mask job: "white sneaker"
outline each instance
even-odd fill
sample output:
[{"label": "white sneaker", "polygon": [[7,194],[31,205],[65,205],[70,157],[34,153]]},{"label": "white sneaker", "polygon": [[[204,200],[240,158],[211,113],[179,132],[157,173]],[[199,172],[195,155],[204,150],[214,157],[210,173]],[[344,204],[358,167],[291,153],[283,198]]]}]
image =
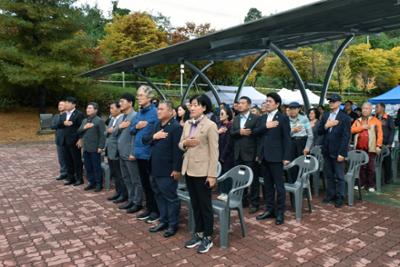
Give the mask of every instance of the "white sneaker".
[{"label": "white sneaker", "polygon": [[358,186],[354,186],[354,190],[357,190],[358,192]]},{"label": "white sneaker", "polygon": [[228,195],[224,193],[223,193],[218,196],[217,197],[218,200],[225,201],[226,202],[228,198]]},{"label": "white sneaker", "polygon": [[375,188],[369,188],[368,191],[372,193],[375,192]]}]

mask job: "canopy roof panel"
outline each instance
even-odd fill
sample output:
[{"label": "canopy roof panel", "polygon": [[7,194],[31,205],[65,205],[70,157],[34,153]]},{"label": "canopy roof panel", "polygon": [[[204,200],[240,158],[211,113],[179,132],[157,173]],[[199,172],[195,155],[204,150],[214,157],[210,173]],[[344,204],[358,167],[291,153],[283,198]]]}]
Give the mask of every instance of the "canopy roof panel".
[{"label": "canopy roof panel", "polygon": [[291,49],[303,46],[334,40],[342,39],[349,35],[362,35],[382,32],[400,28],[400,0],[325,0],[254,21],[173,45],[147,53],[119,61],[82,74],[86,77],[97,77],[123,71],[130,71],[134,68],[142,68],[162,64],[175,64],[186,60],[190,61],[199,60],[210,60],[219,61],[235,59],[248,55],[259,53],[268,49],[271,42],[281,49]]}]

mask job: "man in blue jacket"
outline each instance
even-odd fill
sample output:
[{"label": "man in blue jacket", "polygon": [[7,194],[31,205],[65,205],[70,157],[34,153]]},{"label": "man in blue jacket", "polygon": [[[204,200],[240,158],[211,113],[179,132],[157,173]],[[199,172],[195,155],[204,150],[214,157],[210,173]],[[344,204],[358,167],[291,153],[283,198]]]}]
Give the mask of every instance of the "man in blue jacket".
[{"label": "man in blue jacket", "polygon": [[342,111],[340,109],[341,100],[342,100],[341,96],[337,94],[332,94],[328,99],[329,102],[330,112],[326,112],[323,116],[318,129],[318,134],[323,136],[322,151],[324,158],[324,171],[327,177],[327,194],[323,201],[324,203],[335,202],[335,207],[339,208],[343,206],[344,202],[344,194],[345,186],[344,175],[345,159],[348,153],[348,149],[351,133],[351,118]]},{"label": "man in blue jacket", "polygon": [[155,233],[166,229],[163,236],[167,238],[175,235],[178,229],[180,206],[180,201],[177,195],[178,180],[180,180],[183,155],[183,151],[179,149],[178,145],[182,134],[182,128],[178,122],[173,118],[173,108],[170,101],[160,102],[158,109],[158,117],[160,121],[156,124],[151,134],[144,138],[144,142],[151,144],[152,148],[151,155],[151,183],[160,212],[160,224],[150,228],[149,231]]},{"label": "man in blue jacket", "polygon": [[143,137],[150,133],[158,121],[157,116],[157,108],[152,103],[152,99],[154,96],[153,88],[143,85],[138,88],[136,96],[140,109],[130,126],[130,133],[135,136],[134,144],[135,148],[135,155],[138,165],[139,173],[146,201],[146,210],[136,217],[140,220],[144,220],[149,223],[154,222],[159,218],[159,213],[156,201],[154,197],[154,193],[151,187],[150,180],[150,163],[151,145],[143,143]]}]

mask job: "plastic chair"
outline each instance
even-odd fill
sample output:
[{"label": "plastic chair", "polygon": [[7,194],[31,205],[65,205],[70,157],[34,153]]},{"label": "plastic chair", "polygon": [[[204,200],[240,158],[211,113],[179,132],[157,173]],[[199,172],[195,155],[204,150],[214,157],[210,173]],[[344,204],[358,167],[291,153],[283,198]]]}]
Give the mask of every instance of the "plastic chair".
[{"label": "plastic chair", "polygon": [[[186,187],[185,179],[180,179],[178,186],[177,193],[178,197],[181,201],[181,203],[183,202],[187,204],[189,212],[188,217],[189,231],[193,234],[195,230],[194,219],[193,211],[191,207],[190,197]],[[217,167],[217,177],[221,176],[222,168],[220,162],[218,162]]]},{"label": "plastic chair", "polygon": [[393,181],[396,182],[400,181],[400,180],[398,177],[398,165],[400,158],[400,147],[397,146],[393,148],[392,149],[391,155],[392,159],[392,167],[393,177]]},{"label": "plastic chair", "polygon": [[39,134],[53,133],[55,131],[51,129],[51,125],[53,118],[53,114],[41,114],[39,115],[40,121],[38,133]]},{"label": "plastic chair", "polygon": [[360,201],[362,199],[360,179],[359,176],[361,166],[367,164],[369,160],[368,154],[364,151],[360,150],[352,150],[348,152],[347,162],[348,160],[348,170],[344,178],[347,185],[348,203],[349,206],[352,206],[354,202],[354,190],[355,182],[357,179],[358,183],[359,199]]},{"label": "plastic chair", "polygon": [[382,190],[382,172],[383,174],[382,168],[382,164],[385,157],[389,156],[390,152],[390,151],[386,146],[382,146],[381,151],[378,155],[377,153],[375,164],[375,175],[377,192],[381,192]]},{"label": "plastic chair", "polygon": [[309,209],[310,214],[312,212],[311,201],[310,202],[311,196],[310,186],[309,179],[310,175],[314,173],[319,170],[319,163],[316,157],[309,155],[305,156],[300,156],[284,167],[285,171],[296,166],[299,168],[298,176],[294,183],[285,183],[285,190],[290,193],[294,195],[295,202],[295,206],[296,220],[300,222],[302,215],[302,211],[303,193],[306,188],[307,192],[307,196]]},{"label": "plastic chair", "polygon": [[103,161],[101,164],[102,171],[104,179],[104,187],[106,190],[110,190],[111,186],[111,178],[109,165],[108,163]]},{"label": "plastic chair", "polygon": [[314,194],[317,198],[319,195],[320,184],[320,180],[322,177],[323,185],[324,189],[326,189],[326,183],[325,178],[323,174],[324,163],[324,159],[322,153],[321,146],[315,146],[310,150],[310,154],[316,158],[318,160],[319,164],[319,169],[315,172],[311,174],[313,191]]},{"label": "plastic chair", "polygon": [[244,189],[250,186],[252,182],[253,178],[253,174],[252,170],[247,166],[243,165],[239,165],[234,167],[223,175],[218,178],[218,183],[228,179],[232,179],[232,188],[228,194],[227,201],[217,200],[212,200],[213,212],[219,216],[220,224],[220,246],[223,248],[227,248],[229,242],[228,238],[228,234],[230,226],[230,220],[231,210],[237,210],[239,215],[240,222],[242,234],[244,238],[246,235],[246,229],[244,220],[244,216],[242,204],[242,200]]}]

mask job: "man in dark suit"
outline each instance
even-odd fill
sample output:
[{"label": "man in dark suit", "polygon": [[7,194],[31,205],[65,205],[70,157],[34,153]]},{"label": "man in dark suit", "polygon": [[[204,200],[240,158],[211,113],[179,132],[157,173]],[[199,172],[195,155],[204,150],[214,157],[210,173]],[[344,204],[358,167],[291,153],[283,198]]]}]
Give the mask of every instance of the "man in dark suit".
[{"label": "man in dark suit", "polygon": [[[262,220],[276,217],[276,224],[280,225],[284,223],[285,202],[286,194],[284,186],[283,170],[283,166],[289,163],[290,155],[290,128],[289,119],[278,110],[281,104],[281,97],[276,93],[267,93],[266,108],[267,113],[260,117],[257,127],[254,131],[255,135],[260,136],[262,149],[261,153],[262,159],[265,194],[266,204],[266,211],[255,218],[258,220]],[[275,192],[277,196],[277,202],[275,206]]]},{"label": "man in dark suit", "polygon": [[58,124],[60,117],[64,112],[65,106],[64,100],[60,100],[58,104],[58,108],[59,114],[55,114],[53,117],[51,127],[55,132],[55,142],[57,150],[57,155],[58,161],[60,168],[60,173],[59,177],[56,178],[56,180],[62,180],[67,178],[67,168],[66,161],[64,157],[64,154],[62,142],[64,133],[63,129],[59,128]]},{"label": "man in dark suit", "polygon": [[324,172],[327,178],[327,194],[323,201],[324,203],[335,202],[335,207],[339,208],[343,206],[344,202],[344,196],[345,184],[344,177],[345,159],[347,156],[348,149],[351,133],[351,118],[342,111],[340,110],[340,106],[342,98],[337,94],[333,94],[327,99],[329,100],[330,112],[326,112],[323,116],[320,125],[319,123],[318,133],[323,136],[322,151],[324,158]]},{"label": "man in dark suit", "polygon": [[[231,133],[232,140],[234,144],[234,153],[235,165],[245,165],[253,169],[254,177],[258,177],[257,173],[256,164],[257,144],[258,138],[253,134],[253,130],[256,126],[258,117],[250,112],[251,100],[247,96],[243,96],[239,99],[239,103],[237,107],[240,113],[234,118]],[[250,197],[250,205],[249,213],[255,213],[259,208],[259,199],[260,187],[258,179],[253,179],[250,189],[250,196],[249,196],[246,190],[243,198],[244,206],[247,206],[248,198]]]},{"label": "man in dark suit", "polygon": [[80,136],[77,131],[81,125],[82,121],[84,117],[83,113],[76,109],[76,99],[73,97],[67,97],[65,103],[65,108],[66,112],[61,115],[58,124],[59,128],[63,129],[63,137],[61,141],[63,148],[68,171],[67,177],[67,181],[64,185],[71,185],[78,186],[83,184],[82,169],[82,161],[81,150],[78,146],[80,141],[78,143]]},{"label": "man in dark suit", "polygon": [[150,160],[151,172],[151,184],[160,213],[160,224],[150,228],[149,231],[155,233],[166,229],[163,236],[167,238],[173,236],[177,232],[179,223],[180,203],[177,193],[178,180],[180,179],[183,156],[183,152],[178,146],[182,133],[182,128],[178,122],[173,118],[173,108],[171,102],[166,101],[159,103],[157,114],[159,121],[153,128],[149,136],[143,137],[143,142],[151,144],[152,147]]}]

